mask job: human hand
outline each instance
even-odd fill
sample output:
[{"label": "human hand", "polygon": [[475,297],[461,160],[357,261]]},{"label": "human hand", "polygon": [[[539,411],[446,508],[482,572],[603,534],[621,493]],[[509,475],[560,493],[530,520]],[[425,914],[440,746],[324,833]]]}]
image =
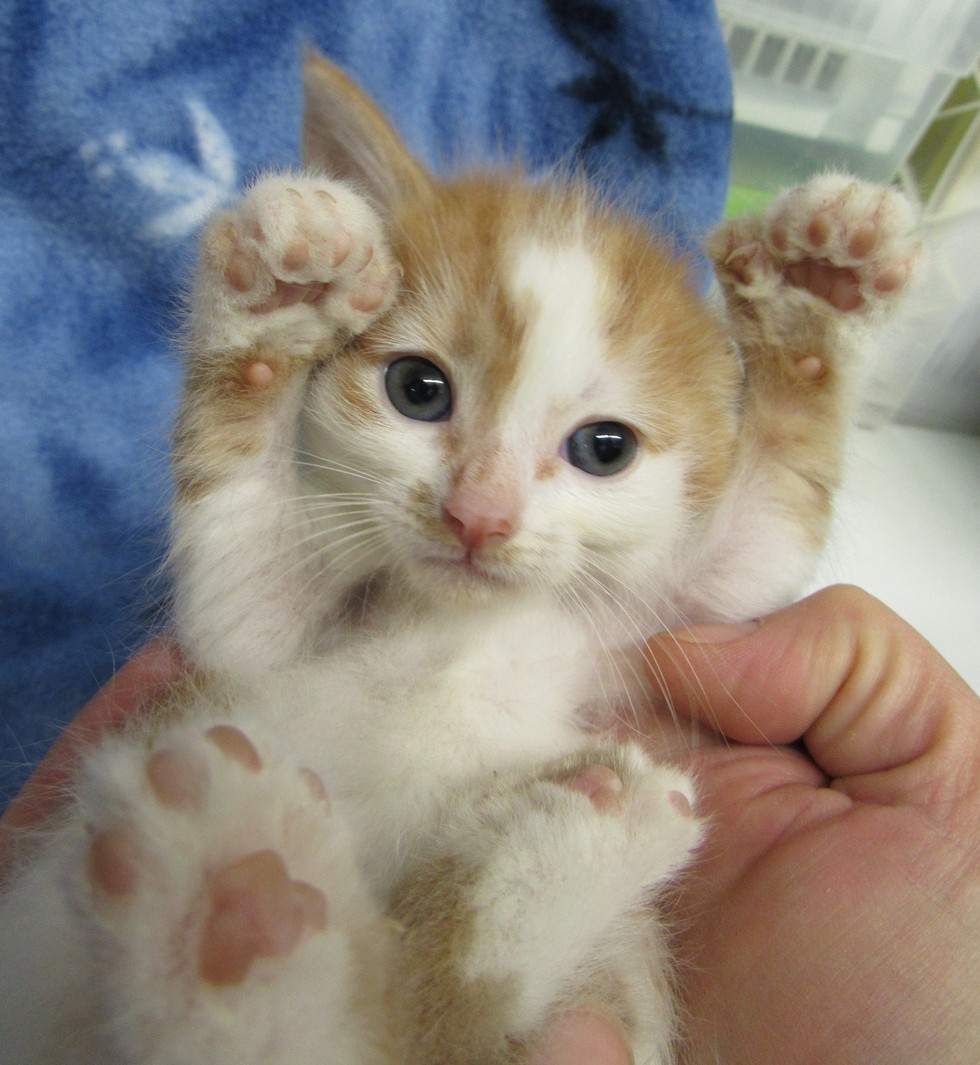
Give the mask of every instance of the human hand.
[{"label": "human hand", "polygon": [[[678,713],[706,723],[736,744],[706,746],[695,754],[702,814],[712,821],[708,841],[681,888],[678,917],[683,1009],[688,1021],[685,1062],[867,1065],[974,1064],[980,1052],[980,700],[922,638],[881,604],[853,588],[831,588],[766,619],[759,626],[713,627],[660,636],[650,642],[651,671]],[[616,1044],[595,1065],[615,1065]]]},{"label": "human hand", "polygon": [[[713,820],[709,840],[679,899],[685,1011],[690,1015],[688,1061],[862,1063],[974,1062],[980,1032],[980,701],[919,636],[878,603],[853,589],[826,590],[748,629],[696,629],[651,640],[653,670],[677,711],[710,724],[738,746],[708,745],[696,753],[704,813]],[[169,646],[151,643],[76,718],[2,820],[10,828],[33,824],[55,809],[80,748],[121,721],[179,674],[179,661]],[[610,1020],[577,1012],[557,1020],[536,1065],[624,1065],[629,1055]],[[0,835],[0,874],[10,846]],[[809,756],[786,746],[802,738]]]},{"label": "human hand", "polygon": [[105,734],[121,727],[127,718],[168,688],[180,675],[181,665],[178,653],[172,645],[162,640],[153,640],[138,651],[86,705],[58,738],[31,777],[0,818],[0,885],[13,861],[18,830],[28,829],[40,824],[69,799],[68,785],[81,754],[86,747]]}]

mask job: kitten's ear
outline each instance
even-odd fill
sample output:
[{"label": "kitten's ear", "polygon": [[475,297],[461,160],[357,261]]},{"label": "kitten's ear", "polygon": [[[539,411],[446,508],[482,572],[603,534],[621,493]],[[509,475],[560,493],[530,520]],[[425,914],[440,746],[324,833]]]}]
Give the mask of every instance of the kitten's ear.
[{"label": "kitten's ear", "polygon": [[396,201],[426,196],[432,188],[431,176],[409,151],[393,127],[370,98],[337,67],[313,51],[306,53],[304,64],[303,164],[321,170],[329,176],[352,181],[388,211]]}]

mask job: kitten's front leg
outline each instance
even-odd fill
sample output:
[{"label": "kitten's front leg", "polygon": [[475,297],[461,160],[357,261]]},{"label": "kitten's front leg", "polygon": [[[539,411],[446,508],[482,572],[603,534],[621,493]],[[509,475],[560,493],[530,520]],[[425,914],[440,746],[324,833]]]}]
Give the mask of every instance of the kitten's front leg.
[{"label": "kitten's front leg", "polygon": [[708,245],[727,304],[730,323],[744,363],[745,385],[737,483],[719,514],[711,549],[715,557],[700,561],[701,571],[689,584],[707,587],[703,601],[686,604],[689,616],[743,616],[768,612],[799,592],[827,535],[833,495],[839,484],[854,391],[870,331],[889,314],[912,277],[919,257],[918,243],[909,235],[915,217],[909,202],[897,191],[838,175],[824,175],[779,197],[765,212],[725,223],[714,233]]},{"label": "kitten's front leg", "polygon": [[177,500],[172,540],[176,624],[180,640],[196,664],[233,672],[258,671],[289,662],[301,649],[318,610],[309,595],[310,583],[294,467],[296,427],[311,368],[373,323],[394,301],[397,277],[379,217],[366,201],[343,184],[301,175],[269,177],[257,183],[234,210],[216,216],[205,231],[189,321],[187,382],[176,437]]},{"label": "kitten's front leg", "polygon": [[464,797],[450,814],[435,854],[409,876],[396,894],[393,911],[406,928],[403,941],[405,970],[415,1030],[408,1063],[518,1065],[528,1060],[551,1014],[572,1007],[596,1008],[620,1020],[637,1060],[653,1065],[669,1064],[674,1033],[669,954],[650,902],[687,863],[701,836],[701,825],[693,815],[691,781],[673,769],[652,765],[637,747],[593,748],[544,768],[532,778],[499,778],[484,795]]}]

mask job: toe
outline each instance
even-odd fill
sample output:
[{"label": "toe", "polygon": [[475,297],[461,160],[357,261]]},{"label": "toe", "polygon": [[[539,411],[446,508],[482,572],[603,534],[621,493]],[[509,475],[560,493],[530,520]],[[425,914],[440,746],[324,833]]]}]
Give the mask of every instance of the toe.
[{"label": "toe", "polygon": [[163,749],[154,753],[147,762],[146,771],[151,788],[160,803],[168,808],[198,810],[202,809],[207,796],[209,782],[206,764],[201,757],[190,752],[173,749]]},{"label": "toe", "polygon": [[581,767],[567,780],[566,786],[587,796],[597,810],[605,812],[620,809],[625,801],[623,780],[615,771],[606,766],[595,764]]},{"label": "toe", "polygon": [[242,731],[232,726],[224,725],[216,725],[209,729],[205,734],[208,740],[222,751],[228,757],[254,773],[262,768],[262,761],[255,747]]},{"label": "toe", "polygon": [[89,854],[88,871],[91,882],[109,897],[120,898],[134,894],[138,885],[139,840],[135,830],[131,825],[122,825],[102,832],[93,841]]}]

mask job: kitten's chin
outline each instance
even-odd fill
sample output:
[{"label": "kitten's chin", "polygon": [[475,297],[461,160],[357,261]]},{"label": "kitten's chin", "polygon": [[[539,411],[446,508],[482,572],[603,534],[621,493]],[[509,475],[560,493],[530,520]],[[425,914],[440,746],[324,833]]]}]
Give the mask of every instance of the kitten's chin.
[{"label": "kitten's chin", "polygon": [[404,575],[414,591],[436,604],[442,606],[460,604],[480,604],[517,593],[524,586],[515,576],[496,567],[469,560],[451,560],[439,558],[420,559],[415,565],[407,567]]}]

